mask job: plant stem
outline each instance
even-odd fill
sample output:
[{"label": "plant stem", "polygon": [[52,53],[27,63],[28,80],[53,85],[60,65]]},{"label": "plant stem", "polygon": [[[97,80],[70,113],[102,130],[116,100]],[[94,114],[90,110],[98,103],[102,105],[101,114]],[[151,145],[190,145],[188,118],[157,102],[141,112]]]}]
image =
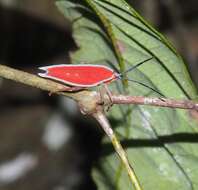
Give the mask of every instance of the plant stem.
[{"label": "plant stem", "polygon": [[135,188],[135,190],[143,190],[140,184],[137,176],[136,175],[134,170],[130,164],[128,159],[127,156],[127,155],[119,141],[113,131],[109,123],[109,122],[103,112],[102,112],[99,111],[93,114],[92,114],[94,118],[98,121],[103,129],[110,139],[115,149],[123,164],[127,171],[129,177],[131,181]]},{"label": "plant stem", "polygon": [[163,98],[156,98],[139,96],[135,96],[117,95],[112,95],[111,98],[113,104],[133,104],[144,105],[148,105],[162,107],[176,108],[185,109],[190,109],[198,111],[198,103],[188,100],[179,100]]}]

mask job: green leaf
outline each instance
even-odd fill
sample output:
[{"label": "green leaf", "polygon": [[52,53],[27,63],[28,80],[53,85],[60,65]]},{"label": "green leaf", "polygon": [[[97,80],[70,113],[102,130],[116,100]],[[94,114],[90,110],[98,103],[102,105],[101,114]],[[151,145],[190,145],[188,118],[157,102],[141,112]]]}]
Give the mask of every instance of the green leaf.
[{"label": "green leaf", "polygon": [[[86,62],[92,64],[105,64],[122,72],[133,65],[150,57],[154,58],[147,62],[128,74],[128,77],[144,83],[157,90],[165,96],[170,98],[185,99],[195,99],[197,96],[197,92],[190,78],[185,65],[180,57],[167,39],[154,29],[131,7],[123,0],[87,0],[81,1],[67,0],[59,0],[56,4],[66,17],[72,22],[73,30],[73,35],[79,47],[77,51],[71,54],[72,62],[75,63]],[[194,118],[192,112],[184,110],[165,108],[160,108],[145,106],[131,106],[114,106],[109,115],[110,120],[114,123],[113,129],[119,134],[121,142],[125,147],[131,164],[133,166],[144,189],[176,190],[177,189],[183,190],[198,189],[198,150],[197,137],[198,127],[197,122]],[[97,185],[99,190],[120,189],[132,189],[126,172],[123,168],[112,147],[108,139],[104,137],[103,144],[103,151],[102,156],[98,164],[93,170],[93,176]],[[135,83],[118,82],[109,85],[112,90],[121,93],[127,93],[131,95],[154,96],[159,96],[158,94],[149,89]]]}]

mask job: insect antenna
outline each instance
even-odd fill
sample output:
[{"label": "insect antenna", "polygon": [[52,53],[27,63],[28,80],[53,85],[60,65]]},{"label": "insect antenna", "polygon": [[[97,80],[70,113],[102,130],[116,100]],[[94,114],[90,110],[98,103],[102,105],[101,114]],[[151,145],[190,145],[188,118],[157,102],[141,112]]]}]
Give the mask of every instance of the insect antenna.
[{"label": "insect antenna", "polygon": [[155,89],[143,83],[132,79],[126,78],[125,79],[127,80],[141,85],[155,92],[160,95],[160,96],[165,97],[164,95]]},{"label": "insect antenna", "polygon": [[149,58],[143,61],[138,63],[127,70],[122,73],[121,72],[121,76],[122,76],[131,71],[138,67],[144,63],[154,58],[152,57],[150,58]]},{"label": "insect antenna", "polygon": [[161,96],[164,97],[164,95],[155,89],[141,82],[131,79],[130,79],[127,77],[125,77],[125,74],[133,70],[146,62],[154,58],[152,57],[151,57],[147,59],[138,63],[125,71],[124,72],[119,74],[118,77],[120,79],[124,78],[125,79],[132,82],[139,84],[155,92]]}]

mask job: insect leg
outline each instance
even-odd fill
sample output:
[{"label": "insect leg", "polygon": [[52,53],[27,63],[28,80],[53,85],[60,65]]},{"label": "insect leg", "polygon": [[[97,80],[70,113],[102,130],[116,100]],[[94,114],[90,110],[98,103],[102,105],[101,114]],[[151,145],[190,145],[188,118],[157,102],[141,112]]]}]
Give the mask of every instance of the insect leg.
[{"label": "insect leg", "polygon": [[[112,94],[108,87],[106,83],[104,83],[101,87],[100,89],[99,87],[99,91],[101,100],[101,104],[104,104],[106,107],[107,105],[107,107],[106,111],[110,111],[108,110],[113,106],[113,102],[111,97],[112,95]],[[103,97],[106,95],[107,95],[109,100],[107,100]]]}]

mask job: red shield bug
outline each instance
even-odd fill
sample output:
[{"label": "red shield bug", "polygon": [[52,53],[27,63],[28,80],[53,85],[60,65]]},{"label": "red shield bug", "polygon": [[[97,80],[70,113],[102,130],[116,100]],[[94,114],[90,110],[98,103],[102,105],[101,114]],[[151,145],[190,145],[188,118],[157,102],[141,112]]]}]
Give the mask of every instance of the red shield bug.
[{"label": "red shield bug", "polygon": [[[73,91],[80,90],[86,88],[98,86],[98,85],[108,83],[118,79],[120,79],[124,77],[126,73],[131,71],[137,67],[148,61],[152,59],[153,58],[149,58],[135,65],[124,72],[123,73],[119,73],[106,66],[102,65],[81,64],[61,65],[55,65],[42,67],[38,68],[47,72],[43,73],[38,73],[39,76],[59,81],[68,85],[72,87],[67,91]],[[128,80],[137,83],[146,87],[156,92],[161,95],[163,95],[154,89],[154,88],[150,87],[143,83],[136,81],[135,80],[126,78]]]}]

